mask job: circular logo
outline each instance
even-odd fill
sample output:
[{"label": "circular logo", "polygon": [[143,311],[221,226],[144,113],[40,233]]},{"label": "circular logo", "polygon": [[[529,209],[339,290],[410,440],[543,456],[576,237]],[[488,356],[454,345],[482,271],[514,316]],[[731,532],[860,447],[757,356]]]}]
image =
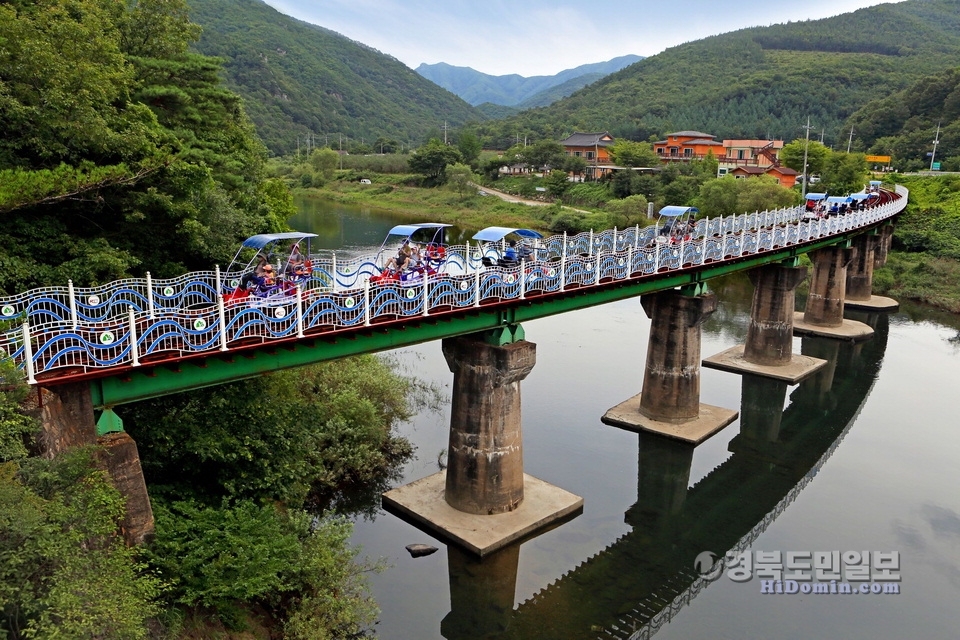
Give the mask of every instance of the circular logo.
[{"label": "circular logo", "polygon": [[115,338],[112,332],[108,331],[104,331],[104,332],[100,334],[99,339],[102,344],[107,345],[113,343]]},{"label": "circular logo", "polygon": [[207,325],[205,320],[202,318],[197,318],[193,324],[194,329],[198,331],[205,329]]},{"label": "circular logo", "polygon": [[572,248],[575,246],[575,242],[574,241],[570,241],[569,243],[569,247]]},{"label": "circular logo", "polygon": [[586,265],[586,269],[589,270],[593,269],[592,268],[592,263],[589,263],[589,261]]},{"label": "circular logo", "polygon": [[707,581],[713,581],[721,576],[723,569],[723,564],[718,556],[712,552],[708,551],[704,551],[696,556],[694,566],[700,577]]},{"label": "circular logo", "polygon": [[[170,286],[166,286],[163,290],[163,295],[169,297],[174,294],[174,289]],[[239,280],[235,278],[231,282],[231,286],[236,287],[239,285]]]},{"label": "circular logo", "polygon": [[459,286],[460,290],[464,291],[468,290],[469,286],[468,282],[464,280],[460,282]]},{"label": "circular logo", "polygon": [[413,288],[409,288],[406,290],[406,294],[405,294],[408,299],[412,299],[416,297],[416,292]]},{"label": "circular logo", "polygon": [[504,277],[504,281],[508,284],[512,284],[516,281],[516,277],[512,274],[506,274]]},{"label": "circular logo", "polygon": [[345,305],[348,307],[352,307],[355,306],[355,299],[352,297],[347,297],[345,301]]},{"label": "circular logo", "polygon": [[11,305],[4,305],[0,311],[4,317],[9,317],[15,315],[15,308]]},{"label": "circular logo", "polygon": [[281,306],[274,309],[274,314],[275,318],[280,319],[284,318],[287,313],[285,307]]},{"label": "circular logo", "polygon": [[475,260],[479,260],[483,257],[482,256],[480,252],[474,252],[473,255],[473,259]]},{"label": "circular logo", "polygon": [[625,263],[625,261],[622,257],[618,259],[618,266],[623,266]]},{"label": "circular logo", "polygon": [[93,295],[92,295],[88,297],[87,301],[89,305],[94,306],[100,304],[100,300],[99,296]]},{"label": "circular logo", "polygon": [[556,274],[556,270],[553,268],[551,268],[547,270],[547,275],[550,277],[554,277]]},{"label": "circular logo", "polygon": [[623,234],[620,234],[618,237],[618,239],[621,243],[624,239],[624,238]]},{"label": "circular logo", "polygon": [[346,275],[350,275],[352,272],[352,271],[351,267],[345,267],[342,272]]},{"label": "circular logo", "polygon": [[[230,286],[233,288],[239,287],[239,279],[233,278],[230,282]],[[172,295],[172,288],[168,287],[164,289],[164,295],[168,296]]]}]

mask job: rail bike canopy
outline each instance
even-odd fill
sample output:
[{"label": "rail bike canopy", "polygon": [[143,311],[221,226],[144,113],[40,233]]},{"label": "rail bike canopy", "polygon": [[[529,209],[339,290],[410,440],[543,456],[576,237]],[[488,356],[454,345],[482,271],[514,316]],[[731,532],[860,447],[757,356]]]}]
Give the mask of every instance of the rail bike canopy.
[{"label": "rail bike canopy", "polygon": [[497,242],[511,235],[515,235],[522,239],[539,239],[544,238],[542,234],[534,230],[521,228],[512,228],[495,226],[491,226],[481,230],[473,235],[472,239],[484,242]]},{"label": "rail bike canopy", "polygon": [[805,197],[807,201],[818,201],[826,199],[828,195],[827,193],[807,193]]},{"label": "rail bike canopy", "polygon": [[676,218],[685,214],[692,215],[699,213],[699,209],[692,207],[670,205],[662,208],[659,213],[659,217],[670,218]]}]

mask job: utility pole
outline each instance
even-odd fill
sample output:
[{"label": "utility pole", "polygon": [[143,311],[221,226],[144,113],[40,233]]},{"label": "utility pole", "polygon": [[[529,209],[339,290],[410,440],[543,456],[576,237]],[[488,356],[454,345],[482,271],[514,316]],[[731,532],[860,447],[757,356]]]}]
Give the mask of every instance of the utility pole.
[{"label": "utility pole", "polygon": [[803,164],[802,196],[805,198],[807,193],[808,171],[808,166],[807,164],[808,158],[809,135],[811,127],[808,115],[807,123],[804,128],[806,132],[805,140]]},{"label": "utility pole", "polygon": [[930,171],[933,171],[934,162],[935,158],[936,150],[939,143],[939,138],[940,122],[938,122],[936,134],[935,139],[933,142],[933,151],[931,155]]},{"label": "utility pole", "polygon": [[339,135],[339,151],[338,155],[339,161],[339,169],[342,170],[343,137],[341,132]]},{"label": "utility pole", "polygon": [[854,130],[853,126],[851,126],[850,134],[849,135],[848,140],[847,151],[845,151],[849,154],[850,152]]},{"label": "utility pole", "polygon": [[444,145],[447,145],[447,123],[445,119],[443,126],[444,140]]}]

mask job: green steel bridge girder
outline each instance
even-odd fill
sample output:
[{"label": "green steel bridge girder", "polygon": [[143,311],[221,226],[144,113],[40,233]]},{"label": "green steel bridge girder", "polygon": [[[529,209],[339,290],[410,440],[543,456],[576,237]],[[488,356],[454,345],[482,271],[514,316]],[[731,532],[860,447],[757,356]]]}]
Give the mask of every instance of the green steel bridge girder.
[{"label": "green steel bridge girder", "polygon": [[772,263],[795,262],[801,254],[849,241],[850,237],[865,232],[862,228],[838,236],[728,261],[707,264],[683,271],[569,289],[565,292],[504,301],[500,303],[423,317],[413,317],[401,323],[386,323],[298,339],[279,340],[207,355],[185,358],[179,362],[150,365],[127,369],[114,375],[89,379],[93,405],[98,410],[111,409],[115,406],[264,375],[277,370],[291,368],[363,354],[379,352],[445,338],[478,333],[490,344],[506,344],[523,339],[525,333],[519,323],[679,287],[688,295],[700,295],[709,279]]}]

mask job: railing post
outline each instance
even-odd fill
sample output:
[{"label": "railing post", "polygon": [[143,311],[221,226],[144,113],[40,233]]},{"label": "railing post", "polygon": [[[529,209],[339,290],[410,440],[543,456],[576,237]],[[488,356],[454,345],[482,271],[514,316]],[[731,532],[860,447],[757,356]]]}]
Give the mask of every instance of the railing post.
[{"label": "railing post", "polygon": [[78,325],[78,319],[76,301],[74,286],[72,280],[68,280],[68,287],[69,305],[71,317],[72,328],[76,329]]},{"label": "railing post", "polygon": [[594,285],[599,285],[601,276],[601,252],[599,248],[596,256],[595,279]]},{"label": "railing post", "polygon": [[592,227],[589,232],[589,242],[588,257],[593,257],[594,232]]},{"label": "railing post", "polygon": [[633,269],[633,265],[632,265],[634,250],[633,246],[628,246],[627,272],[626,277],[628,279],[632,277]]},{"label": "railing post", "polygon": [[466,247],[464,256],[465,260],[464,271],[465,275],[470,275],[470,269],[471,253],[470,246],[470,242],[469,238],[466,242]]},{"label": "railing post", "polygon": [[520,264],[520,271],[519,275],[520,281],[519,286],[520,292],[519,299],[525,299],[525,277],[526,273],[525,268],[526,261],[521,259]]},{"label": "railing post", "polygon": [[332,252],[332,256],[331,279],[332,277],[331,290],[332,292],[336,292],[337,282],[337,267],[336,252],[334,251]]},{"label": "railing post", "polygon": [[683,268],[684,260],[685,236],[681,236],[680,243],[679,267],[681,269]]},{"label": "railing post", "polygon": [[[560,277],[560,290],[562,293],[565,289],[565,283],[566,271],[567,259],[566,252],[565,249],[561,258]],[[564,247],[566,247],[566,232],[564,235]]]},{"label": "railing post", "polygon": [[613,248],[614,254],[618,249],[618,231],[616,225],[613,229]]},{"label": "railing post", "polygon": [[480,289],[481,271],[478,265],[474,273],[475,277],[475,294],[474,307],[479,307],[481,294]]},{"label": "railing post", "polygon": [[138,355],[135,312],[132,305],[128,307],[129,328],[130,350],[131,354],[132,366],[136,367],[140,365]]},{"label": "railing post", "polygon": [[25,321],[22,326],[22,335],[24,342],[24,355],[25,369],[27,376],[27,380],[28,384],[36,384],[35,371],[34,369],[32,345],[28,322]]},{"label": "railing post", "polygon": [[304,321],[302,289],[299,283],[295,289],[295,294],[297,298],[297,338],[304,338]]},{"label": "railing post", "polygon": [[745,228],[745,226],[742,226],[740,234],[741,235],[740,242],[740,257],[742,257],[744,252]]},{"label": "railing post", "polygon": [[364,281],[364,326],[370,326],[370,283],[369,279]]},{"label": "railing post", "polygon": [[225,305],[223,296],[222,294],[217,297],[218,303],[218,315],[220,330],[220,351],[227,351],[228,347],[227,331],[225,316]]},{"label": "railing post", "polygon": [[423,278],[423,311],[422,315],[425,317],[429,315],[429,278],[428,273],[424,269]]},{"label": "railing post", "polygon": [[635,237],[633,245],[633,249],[638,249],[639,247],[639,238],[640,228],[638,223],[635,228]]},{"label": "railing post", "polygon": [[[148,271],[146,274],[146,280],[148,304],[148,309],[149,317],[151,320],[155,318],[155,308],[151,273]],[[217,296],[221,295],[221,282],[219,264],[216,267],[216,286]]]}]

